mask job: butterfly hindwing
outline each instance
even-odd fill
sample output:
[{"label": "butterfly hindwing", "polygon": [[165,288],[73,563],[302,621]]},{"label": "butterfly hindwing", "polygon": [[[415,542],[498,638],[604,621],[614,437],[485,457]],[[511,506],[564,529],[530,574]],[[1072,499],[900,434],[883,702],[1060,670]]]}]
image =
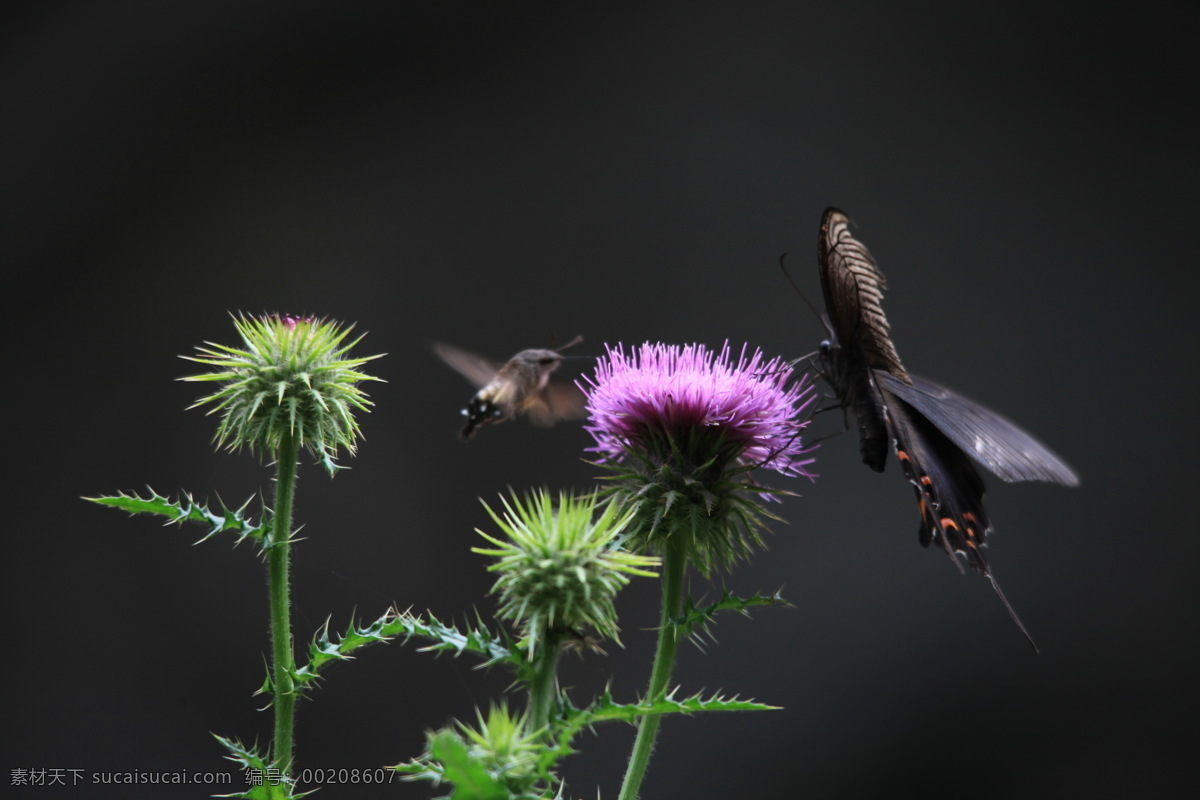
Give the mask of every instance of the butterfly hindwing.
[{"label": "butterfly hindwing", "polygon": [[906,477],[914,488],[921,518],[919,536],[922,545],[937,544],[943,547],[962,572],[960,557],[988,580],[1013,621],[1037,653],[1038,647],[993,575],[984,549],[991,526],[983,501],[985,490],[983,481],[971,460],[961,448],[917,409],[899,397],[882,390],[887,403],[887,418],[894,437],[895,452]]},{"label": "butterfly hindwing", "polygon": [[919,411],[956,444],[998,477],[1007,482],[1033,480],[1053,482],[1068,486],[1078,486],[1078,476],[1063,460],[1043,444],[1018,426],[990,409],[932,381],[910,374],[911,384],[900,381],[889,374],[877,372],[877,378],[884,389],[899,397]]},{"label": "butterfly hindwing", "polygon": [[906,477],[915,489],[921,517],[920,540],[923,547],[935,542],[944,547],[953,560],[962,555],[971,567],[986,575],[988,571],[987,559],[983,549],[991,527],[983,503],[984,483],[977,470],[963,451],[918,410],[900,398],[884,389],[887,406],[887,416],[897,458]]}]

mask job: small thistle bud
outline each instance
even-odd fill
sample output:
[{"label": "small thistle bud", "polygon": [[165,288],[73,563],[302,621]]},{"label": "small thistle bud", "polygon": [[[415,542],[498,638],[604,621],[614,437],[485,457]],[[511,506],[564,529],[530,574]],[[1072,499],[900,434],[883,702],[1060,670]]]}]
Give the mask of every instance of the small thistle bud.
[{"label": "small thistle bud", "polygon": [[518,784],[538,774],[538,762],[545,745],[538,740],[537,735],[528,733],[524,717],[509,711],[506,704],[502,703],[491,708],[486,718],[477,711],[478,726],[473,728],[461,722],[457,723],[476,761],[481,764],[493,775],[505,776]]},{"label": "small thistle bud", "polygon": [[485,509],[507,537],[505,541],[477,531],[496,548],[473,548],[474,552],[499,559],[488,571],[500,573],[493,590],[501,595],[500,617],[523,625],[530,658],[541,640],[550,633],[561,634],[572,633],[586,625],[619,643],[613,597],[633,576],[656,577],[649,569],[658,566],[658,558],[634,554],[621,549],[622,535],[632,516],[621,512],[616,503],[607,502],[597,517],[597,499],[593,496],[579,499],[562,492],[556,507],[547,491],[539,491],[524,500],[514,494],[512,502],[501,497],[504,509],[501,515],[485,505]]},{"label": "small thistle bud", "polygon": [[755,499],[772,500],[777,492],[754,483],[748,473],[759,466],[789,476],[814,477],[804,469],[811,461],[799,433],[808,424],[805,412],[813,401],[813,387],[804,377],[788,386],[792,368],[778,358],[766,360],[760,350],[732,359],[728,343],[716,354],[702,345],[672,346],[646,343],[627,355],[622,345],[609,349],[584,387],[590,419],[586,427],[597,443],[591,448],[618,478],[613,493],[638,508],[638,544],[661,552],[668,537],[686,541],[687,558],[707,573],[714,567],[727,567],[761,543],[761,517],[770,516]]},{"label": "small thistle bud", "polygon": [[352,327],[309,317],[266,315],[259,317],[237,315],[233,320],[244,346],[239,348],[206,342],[207,347],[197,347],[200,356],[182,358],[219,368],[214,372],[181,378],[187,381],[215,381],[223,383],[222,389],[197,401],[190,408],[214,404],[208,413],[222,412],[223,416],[214,438],[217,446],[235,450],[245,447],[258,453],[275,454],[285,437],[292,437],[296,445],[310,450],[332,474],[339,468],[333,461],[339,446],[354,454],[361,431],[353,412],[368,411],[372,404],[356,383],[379,379],[361,372],[356,368],[380,355],[349,359],[346,354],[362,337],[343,345]]},{"label": "small thistle bud", "polygon": [[455,787],[451,797],[494,798],[552,798],[552,778],[543,765],[546,747],[537,732],[529,733],[524,715],[514,714],[502,703],[491,708],[486,718],[477,710],[478,725],[474,727],[455,721],[456,726],[428,733],[426,751],[413,761],[394,767],[411,780],[425,780],[437,785],[448,783]]}]

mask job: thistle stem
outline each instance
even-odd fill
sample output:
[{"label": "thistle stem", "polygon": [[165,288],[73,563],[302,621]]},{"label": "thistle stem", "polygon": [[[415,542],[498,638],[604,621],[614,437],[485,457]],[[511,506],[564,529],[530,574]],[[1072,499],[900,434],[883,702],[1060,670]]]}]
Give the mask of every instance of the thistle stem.
[{"label": "thistle stem", "polygon": [[272,648],[274,727],[272,750],[272,766],[285,775],[290,775],[293,753],[293,735],[296,694],[293,678],[295,666],[290,617],[290,536],[298,450],[295,438],[289,434],[284,436],[278,447],[274,514],[268,560],[268,579]]},{"label": "thistle stem", "polygon": [[557,637],[548,633],[542,640],[539,650],[534,656],[532,675],[529,684],[528,730],[534,732],[545,729],[548,725],[556,691],[556,673],[560,650],[560,644]]},{"label": "thistle stem", "polygon": [[[662,569],[662,612],[657,649],[645,701],[654,702],[664,697],[672,671],[678,644],[678,630],[674,622],[681,610],[683,578],[687,560],[687,548],[683,536],[677,535],[667,538]],[[660,714],[651,714],[641,719],[620,795],[618,800],[636,800],[649,762],[661,718]]]}]

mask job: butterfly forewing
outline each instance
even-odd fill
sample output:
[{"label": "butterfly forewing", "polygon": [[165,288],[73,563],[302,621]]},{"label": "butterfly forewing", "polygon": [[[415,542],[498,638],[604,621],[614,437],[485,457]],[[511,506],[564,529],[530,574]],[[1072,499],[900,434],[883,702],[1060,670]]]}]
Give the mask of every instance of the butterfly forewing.
[{"label": "butterfly forewing", "polygon": [[849,218],[836,208],[828,208],[822,220],[819,244],[819,263],[822,286],[830,321],[839,346],[844,349],[861,351],[865,366],[885,370],[901,380],[907,380],[907,375],[890,337],[890,327],[882,308],[882,296],[887,282],[865,245],[853,237],[849,228]]},{"label": "butterfly forewing", "polygon": [[891,370],[900,377],[906,375],[888,336],[888,326],[881,304],[884,280],[868,250],[850,234],[847,215],[831,207],[824,214],[820,231],[818,253],[821,280],[832,340],[821,345],[822,372],[844,406],[853,412],[859,429],[860,451],[863,462],[877,472],[884,469],[891,444],[882,396],[872,377],[875,367]]}]

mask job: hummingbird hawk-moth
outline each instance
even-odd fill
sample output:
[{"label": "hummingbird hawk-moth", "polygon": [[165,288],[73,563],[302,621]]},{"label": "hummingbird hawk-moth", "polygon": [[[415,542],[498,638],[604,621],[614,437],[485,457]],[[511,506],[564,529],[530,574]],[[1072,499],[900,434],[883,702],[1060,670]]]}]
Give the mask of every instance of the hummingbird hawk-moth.
[{"label": "hummingbird hawk-moth", "polygon": [[581,341],[580,336],[558,349],[529,349],[521,351],[502,364],[442,342],[433,342],[433,349],[442,360],[461,374],[479,390],[461,412],[467,419],[459,434],[462,441],[469,441],[481,425],[505,421],[519,415],[526,415],[534,425],[549,427],[559,420],[578,419],[585,416],[585,398],[583,392],[571,381],[553,374],[563,360],[561,351]]}]

